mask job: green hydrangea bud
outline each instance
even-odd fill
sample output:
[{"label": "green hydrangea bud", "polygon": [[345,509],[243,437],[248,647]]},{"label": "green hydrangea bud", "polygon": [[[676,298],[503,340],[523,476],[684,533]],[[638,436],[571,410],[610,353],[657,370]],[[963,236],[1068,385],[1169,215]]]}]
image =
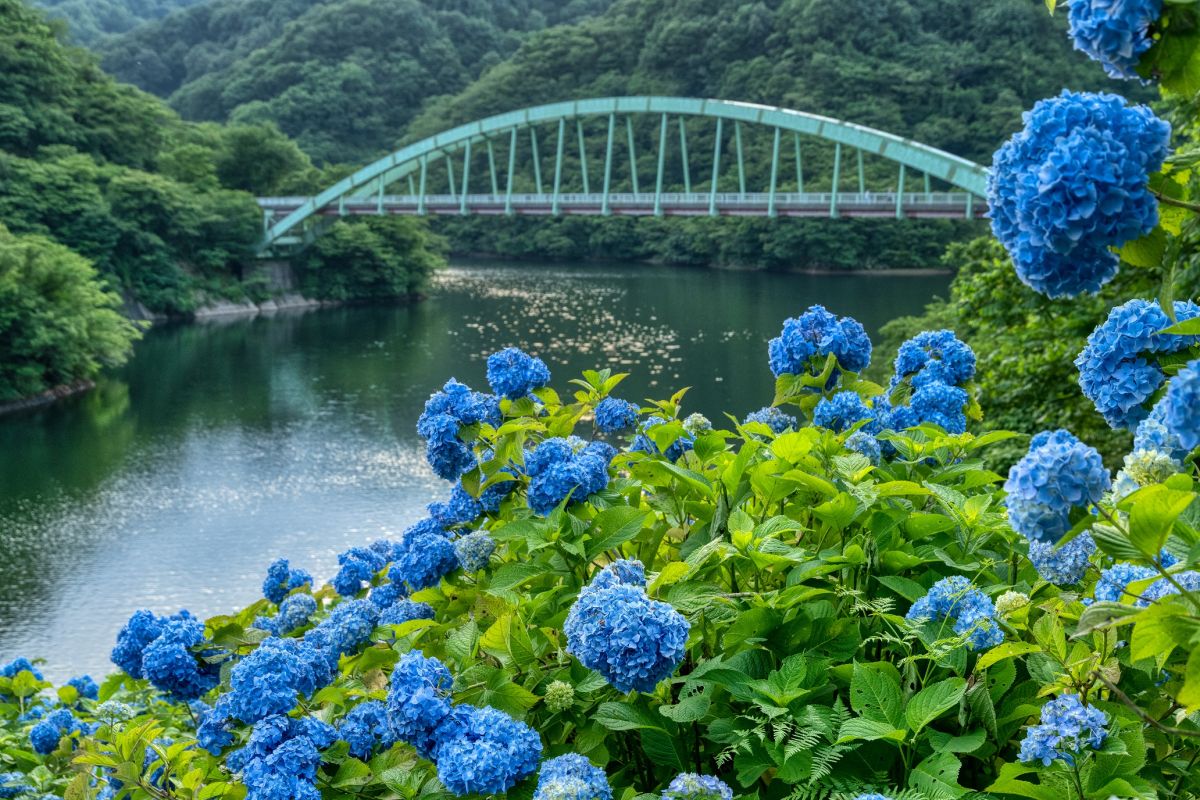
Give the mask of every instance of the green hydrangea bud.
[{"label": "green hydrangea bud", "polygon": [[548,687],[544,697],[545,706],[552,712],[564,711],[572,707],[574,703],[574,688],[569,684],[555,679]]},{"label": "green hydrangea bud", "polygon": [[683,426],[685,430],[690,436],[696,436],[712,430],[712,423],[708,418],[699,413],[693,413],[683,420]]},{"label": "green hydrangea bud", "polygon": [[995,603],[995,607],[998,614],[1002,615],[1006,615],[1026,606],[1030,603],[1030,599],[1026,594],[1015,591],[1007,591],[998,597]]},{"label": "green hydrangea bud", "polygon": [[1171,476],[1181,471],[1181,465],[1167,453],[1156,450],[1141,450],[1124,457],[1124,471],[1140,486],[1147,486],[1163,482]]}]

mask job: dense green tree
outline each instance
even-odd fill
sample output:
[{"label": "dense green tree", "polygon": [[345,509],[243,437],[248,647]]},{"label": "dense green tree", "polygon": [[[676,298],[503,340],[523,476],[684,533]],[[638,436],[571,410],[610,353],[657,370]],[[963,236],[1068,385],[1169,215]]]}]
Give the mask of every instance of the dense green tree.
[{"label": "dense green tree", "polygon": [[443,245],[439,240],[430,238],[424,226],[417,219],[402,217],[370,217],[354,221],[338,220],[298,259],[301,288],[307,295],[333,301],[364,300],[385,300],[412,296],[418,293],[434,270],[444,265]]},{"label": "dense green tree", "polygon": [[193,5],[203,0],[37,0],[37,4],[46,10],[48,16],[61,21],[69,30],[71,39],[83,45],[94,46],[111,36],[129,31],[145,21],[160,19],[175,10]]},{"label": "dense green tree", "polygon": [[260,195],[269,195],[277,192],[290,176],[309,168],[311,164],[307,156],[272,123],[253,125],[233,125],[223,132],[221,147],[216,156],[216,173],[223,185]]},{"label": "dense green tree", "polygon": [[103,366],[122,363],[129,355],[132,343],[139,335],[137,328],[119,313],[120,297],[106,288],[88,261],[60,245],[42,236],[16,236],[0,224],[0,402],[21,398],[76,381],[94,377]]}]

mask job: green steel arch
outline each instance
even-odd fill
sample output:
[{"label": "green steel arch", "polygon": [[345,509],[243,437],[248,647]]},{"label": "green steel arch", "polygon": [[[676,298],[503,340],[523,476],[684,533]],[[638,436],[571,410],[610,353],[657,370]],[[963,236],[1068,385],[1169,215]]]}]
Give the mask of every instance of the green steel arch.
[{"label": "green steel arch", "polygon": [[[359,196],[373,183],[382,199],[384,185],[409,176],[428,165],[430,157],[465,150],[464,163],[469,160],[471,147],[500,133],[510,134],[515,145],[517,132],[539,124],[559,123],[558,151],[561,164],[564,122],[589,117],[609,117],[605,175],[605,214],[616,116],[662,115],[663,143],[669,116],[717,119],[719,145],[721,121],[728,120],[738,125],[739,149],[741,122],[775,128],[772,176],[772,216],[781,131],[818,138],[834,143],[839,155],[842,144],[858,150],[861,187],[861,153],[874,154],[900,164],[900,194],[904,193],[904,168],[910,168],[926,175],[926,193],[930,176],[965,191],[967,214],[971,216],[972,200],[985,197],[987,168],[945,151],[869,127],[795,110],[735,101],[659,96],[636,96],[591,99],[554,103],[491,116],[415,142],[359,170],[316,195],[294,204],[276,203],[288,212],[280,219],[266,218],[260,251],[265,253],[325,210]],[[834,205],[837,201],[838,162],[834,161]],[[740,192],[746,193],[739,160]],[[259,201],[269,210],[272,198],[263,198]],[[555,185],[557,214],[558,170],[556,166]],[[467,176],[463,175],[464,198],[466,194]],[[903,216],[897,200],[896,216]],[[536,136],[532,143],[536,160]],[[837,216],[836,209],[831,206],[831,216]],[[580,150],[584,147],[580,128]],[[510,190],[512,157],[510,148]]]}]

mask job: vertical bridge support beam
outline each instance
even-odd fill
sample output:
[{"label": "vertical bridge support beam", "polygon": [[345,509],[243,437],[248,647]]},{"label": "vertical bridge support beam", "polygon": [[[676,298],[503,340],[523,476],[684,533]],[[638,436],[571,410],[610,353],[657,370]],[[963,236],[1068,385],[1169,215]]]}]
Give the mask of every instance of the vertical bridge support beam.
[{"label": "vertical bridge support beam", "polygon": [[656,217],[662,217],[662,194],[664,175],[666,144],[668,129],[668,115],[664,113],[661,117],[659,141],[658,143],[657,166],[655,188],[654,213]]},{"label": "vertical bridge support beam", "polygon": [[495,160],[494,148],[492,140],[489,137],[486,142],[490,177],[492,200],[495,201],[499,196],[498,183]]},{"label": "vertical bridge support beam", "polygon": [[[688,148],[687,144],[686,127],[685,118],[680,115],[679,122],[680,144],[685,193],[690,194],[692,190],[691,185]],[[718,118],[718,125],[721,123]]]},{"label": "vertical bridge support beam", "polygon": [[606,147],[603,181],[603,189],[601,213],[606,216],[611,214],[610,203],[610,196],[613,144],[615,129],[615,114],[610,113],[608,119]]},{"label": "vertical bridge support beam", "polygon": [[456,188],[453,167],[453,163],[448,153],[446,153],[444,159],[447,170],[447,174],[449,187],[449,192],[452,199],[455,199],[457,190]]},{"label": "vertical bridge support beam", "polygon": [[794,141],[795,159],[797,186],[797,192],[801,194],[804,192],[803,183],[803,175],[800,140],[799,134],[793,134]]},{"label": "vertical bridge support beam", "polygon": [[741,132],[742,128],[740,121],[735,121],[735,139],[739,187],[739,194],[744,196],[746,193],[746,184],[744,164],[744,158]]},{"label": "vertical bridge support beam", "polygon": [[590,194],[587,157],[584,133],[582,129],[582,122],[580,118],[576,118],[576,125],[578,138],[579,154],[582,178],[583,194]]},{"label": "vertical bridge support beam", "polygon": [[535,178],[535,184],[537,192],[540,196],[544,194],[537,137],[535,128],[531,126],[530,130],[531,148]]},{"label": "vertical bridge support beam", "polygon": [[631,116],[626,116],[626,123],[628,146],[630,162],[630,173],[633,193],[636,201],[638,200],[639,188],[633,126]]},{"label": "vertical bridge support beam", "polygon": [[560,204],[562,165],[564,150],[565,128],[565,119],[560,118],[558,126],[556,148],[554,183],[552,207],[552,213],[555,217],[560,215]]},{"label": "vertical bridge support beam", "polygon": [[513,185],[513,180],[515,168],[515,160],[517,144],[517,130],[515,127],[511,129],[509,150],[508,155],[508,166],[506,178],[506,187],[505,214],[511,216],[513,213],[512,201]]},{"label": "vertical bridge support beam", "polygon": [[469,174],[471,154],[471,140],[467,139],[464,147],[463,166],[463,170],[461,192],[460,214],[465,216],[469,213],[467,200],[469,189]]},{"label": "vertical bridge support beam", "polygon": [[714,217],[718,215],[717,210],[717,197],[719,178],[721,150],[722,150],[722,127],[723,119],[718,116],[715,133],[712,176],[710,188],[709,215]]},{"label": "vertical bridge support beam", "polygon": [[837,207],[840,178],[841,155],[842,151],[841,142],[835,143],[835,151],[833,168],[832,187],[829,216],[832,218],[838,218],[838,213]]},{"label": "vertical bridge support beam", "polygon": [[858,195],[865,195],[866,191],[865,182],[865,176],[863,158],[863,154],[861,149],[856,149],[858,178]]},{"label": "vertical bridge support beam", "polygon": [[905,166],[902,162],[899,167],[899,173],[895,211],[895,215],[897,219],[903,219],[904,215],[903,202],[905,186]]},{"label": "vertical bridge support beam", "polygon": [[775,127],[773,141],[773,150],[770,175],[769,197],[768,204],[768,216],[772,218],[777,217],[776,204],[776,192],[781,139],[781,130]]},{"label": "vertical bridge support beam", "polygon": [[427,154],[421,157],[419,178],[418,215],[423,216],[426,214],[425,201],[427,184],[428,156]]}]

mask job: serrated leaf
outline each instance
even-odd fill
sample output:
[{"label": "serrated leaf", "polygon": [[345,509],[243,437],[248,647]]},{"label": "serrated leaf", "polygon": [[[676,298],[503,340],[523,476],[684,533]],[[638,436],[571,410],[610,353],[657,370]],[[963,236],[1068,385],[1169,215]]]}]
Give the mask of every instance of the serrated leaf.
[{"label": "serrated leaf", "polygon": [[912,697],[905,708],[905,716],[911,730],[918,732],[930,723],[960,703],[966,690],[966,683],[964,679],[955,677],[936,683],[924,688]]},{"label": "serrated leaf", "polygon": [[890,670],[882,665],[854,663],[850,688],[851,708],[862,717],[877,722],[885,723],[892,729],[902,727],[904,719],[902,694],[898,683]]}]

